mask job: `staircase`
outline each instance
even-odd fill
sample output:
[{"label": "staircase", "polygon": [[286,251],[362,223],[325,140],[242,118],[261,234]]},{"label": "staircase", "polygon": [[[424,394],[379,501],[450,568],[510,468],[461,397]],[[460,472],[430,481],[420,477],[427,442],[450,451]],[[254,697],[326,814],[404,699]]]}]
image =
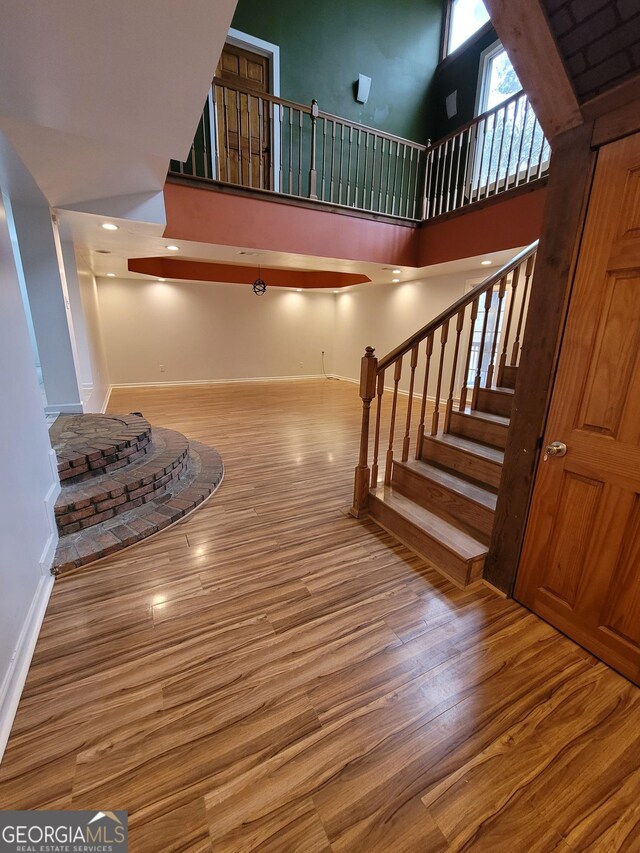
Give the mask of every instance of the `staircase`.
[{"label": "staircase", "polygon": [[160,531],[190,512],[211,495],[222,480],[223,463],[215,449],[189,440],[179,432],[152,427],[139,413],[124,415],[61,415],[50,428],[50,438],[56,454],[61,490],[55,505],[55,515],[60,538],[51,571],[57,575],[86,565],[131,545]]},{"label": "staircase", "polygon": [[[536,242],[379,362],[370,346],[362,360],[360,394],[364,405],[359,463],[356,472],[352,515],[368,515],[462,588],[481,578],[492,535],[495,510],[509,428],[537,243]],[[403,378],[403,362],[407,357],[409,370]],[[372,424],[371,407],[375,399],[375,416]],[[383,467],[380,449],[386,446]],[[387,387],[385,376],[393,382]],[[397,436],[399,423],[403,431]]]}]

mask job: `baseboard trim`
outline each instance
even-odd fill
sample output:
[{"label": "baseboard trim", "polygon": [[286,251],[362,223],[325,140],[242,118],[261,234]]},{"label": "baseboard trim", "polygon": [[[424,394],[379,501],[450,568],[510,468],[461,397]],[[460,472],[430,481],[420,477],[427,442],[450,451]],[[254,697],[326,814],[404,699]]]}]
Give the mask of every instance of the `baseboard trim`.
[{"label": "baseboard trim", "polygon": [[[360,380],[355,378],[344,376],[337,374],[330,374],[330,378],[358,385],[360,384]],[[402,396],[408,397],[409,395],[408,391],[400,389],[398,389],[398,394]],[[422,399],[423,395],[420,393],[414,390],[413,397],[415,399]],[[393,393],[395,387],[385,385],[383,390]],[[435,402],[435,397],[428,394],[427,399],[430,402]],[[456,403],[459,401],[455,397],[454,402]]]},{"label": "baseboard trim", "polygon": [[123,383],[115,383],[110,386],[109,395],[112,389],[127,388],[159,387],[180,386],[214,385],[261,382],[293,381],[304,380],[334,378],[340,378],[321,374],[311,374],[307,375],[275,376],[253,377],[226,379],[216,379],[208,380],[204,379],[196,380],[183,380],[177,381],[155,382]]},{"label": "baseboard trim", "polygon": [[114,386],[110,384],[108,388],[99,413],[105,413],[108,406],[111,394]]},{"label": "baseboard trim", "polygon": [[49,405],[45,406],[45,415],[62,414],[83,414],[83,404],[80,403],[67,404]]},{"label": "baseboard trim", "polygon": [[3,756],[17,710],[39,634],[54,583],[54,577],[48,572],[41,577],[18,641],[12,662],[4,679],[0,693],[0,763]]}]

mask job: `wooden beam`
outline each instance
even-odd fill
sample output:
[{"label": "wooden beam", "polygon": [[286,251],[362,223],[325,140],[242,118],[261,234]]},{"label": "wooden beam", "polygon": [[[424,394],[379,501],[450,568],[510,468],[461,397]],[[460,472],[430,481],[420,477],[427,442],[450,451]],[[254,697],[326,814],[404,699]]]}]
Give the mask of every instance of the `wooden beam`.
[{"label": "wooden beam", "polygon": [[621,106],[595,119],[592,146],[596,148],[636,132],[640,131],[640,98]]},{"label": "wooden beam", "polygon": [[583,122],[580,106],[554,37],[539,0],[484,0],[493,24],[505,48],[547,138],[552,142],[561,133],[579,125]]},{"label": "wooden beam", "polygon": [[584,124],[558,137],[552,160],[541,240],[533,280],[521,362],[519,367],[515,397],[491,544],[485,565],[484,579],[507,594],[512,592],[524,536],[540,442],[544,431],[582,231],[597,154],[591,150],[592,124]]}]

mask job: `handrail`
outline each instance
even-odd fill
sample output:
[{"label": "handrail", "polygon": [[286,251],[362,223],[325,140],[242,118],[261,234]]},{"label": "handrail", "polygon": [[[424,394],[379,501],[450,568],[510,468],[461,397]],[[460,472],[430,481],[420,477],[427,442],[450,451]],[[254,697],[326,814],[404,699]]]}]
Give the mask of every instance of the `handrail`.
[{"label": "handrail", "polygon": [[[515,386],[531,292],[538,242],[536,241],[454,303],[378,362],[374,347],[367,347],[361,362],[360,389],[362,416],[358,463],[355,470],[354,497],[351,513],[357,517],[367,512],[370,490],[379,488],[381,474],[384,487],[402,483],[403,473],[396,466],[405,464],[413,451],[417,460],[430,461],[433,457],[433,441],[448,433],[467,435],[467,416],[474,416],[487,391]],[[408,355],[409,376],[403,379],[403,363]],[[375,399],[375,410],[372,437],[370,433],[371,410]],[[406,406],[399,402],[399,394],[407,396]],[[401,436],[396,436],[398,422],[402,431]],[[389,388],[385,380],[389,367]],[[373,453],[369,453],[370,437]],[[414,408],[414,398],[420,401]]]},{"label": "handrail", "polygon": [[[404,144],[420,151],[426,151],[428,146],[395,134],[372,127],[319,109],[317,118],[325,119],[361,131],[375,134],[379,137]],[[230,84],[215,76],[212,83],[240,94],[262,99],[289,108],[298,110],[310,116],[313,110],[310,106],[269,94]]]},{"label": "handrail", "polygon": [[455,138],[473,126],[479,124],[498,112],[507,108],[526,93],[522,89],[496,106],[476,116],[469,121],[461,125],[451,132],[432,143],[426,148],[427,153],[432,150]]},{"label": "handrail", "polygon": [[376,373],[379,374],[400,358],[408,353],[448,320],[452,319],[458,312],[472,303],[481,295],[508,275],[536,252],[539,241],[536,240],[507,263],[466,294],[461,297],[433,320],[419,330],[388,354],[378,361]]}]

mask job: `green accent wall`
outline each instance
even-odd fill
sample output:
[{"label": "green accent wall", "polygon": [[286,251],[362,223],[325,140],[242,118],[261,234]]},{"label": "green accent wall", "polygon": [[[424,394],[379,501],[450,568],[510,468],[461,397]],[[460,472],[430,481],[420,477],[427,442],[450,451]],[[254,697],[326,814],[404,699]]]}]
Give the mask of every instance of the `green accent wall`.
[{"label": "green accent wall", "polygon": [[[491,25],[487,24],[439,65],[435,74],[431,92],[430,112],[435,141],[447,135],[474,118],[478,83],[480,58],[483,51],[498,40],[498,35]],[[448,120],[446,113],[446,97],[457,89],[457,115]]]},{"label": "green accent wall", "polygon": [[[236,29],[278,45],[280,50],[281,96],[307,105],[316,97],[320,109],[422,143],[434,135],[431,118],[434,74],[439,58],[443,8],[442,0],[320,0],[313,3],[296,0],[239,0],[232,26]],[[354,95],[354,84],[360,72],[372,78],[371,92],[367,105],[357,104]]]}]

